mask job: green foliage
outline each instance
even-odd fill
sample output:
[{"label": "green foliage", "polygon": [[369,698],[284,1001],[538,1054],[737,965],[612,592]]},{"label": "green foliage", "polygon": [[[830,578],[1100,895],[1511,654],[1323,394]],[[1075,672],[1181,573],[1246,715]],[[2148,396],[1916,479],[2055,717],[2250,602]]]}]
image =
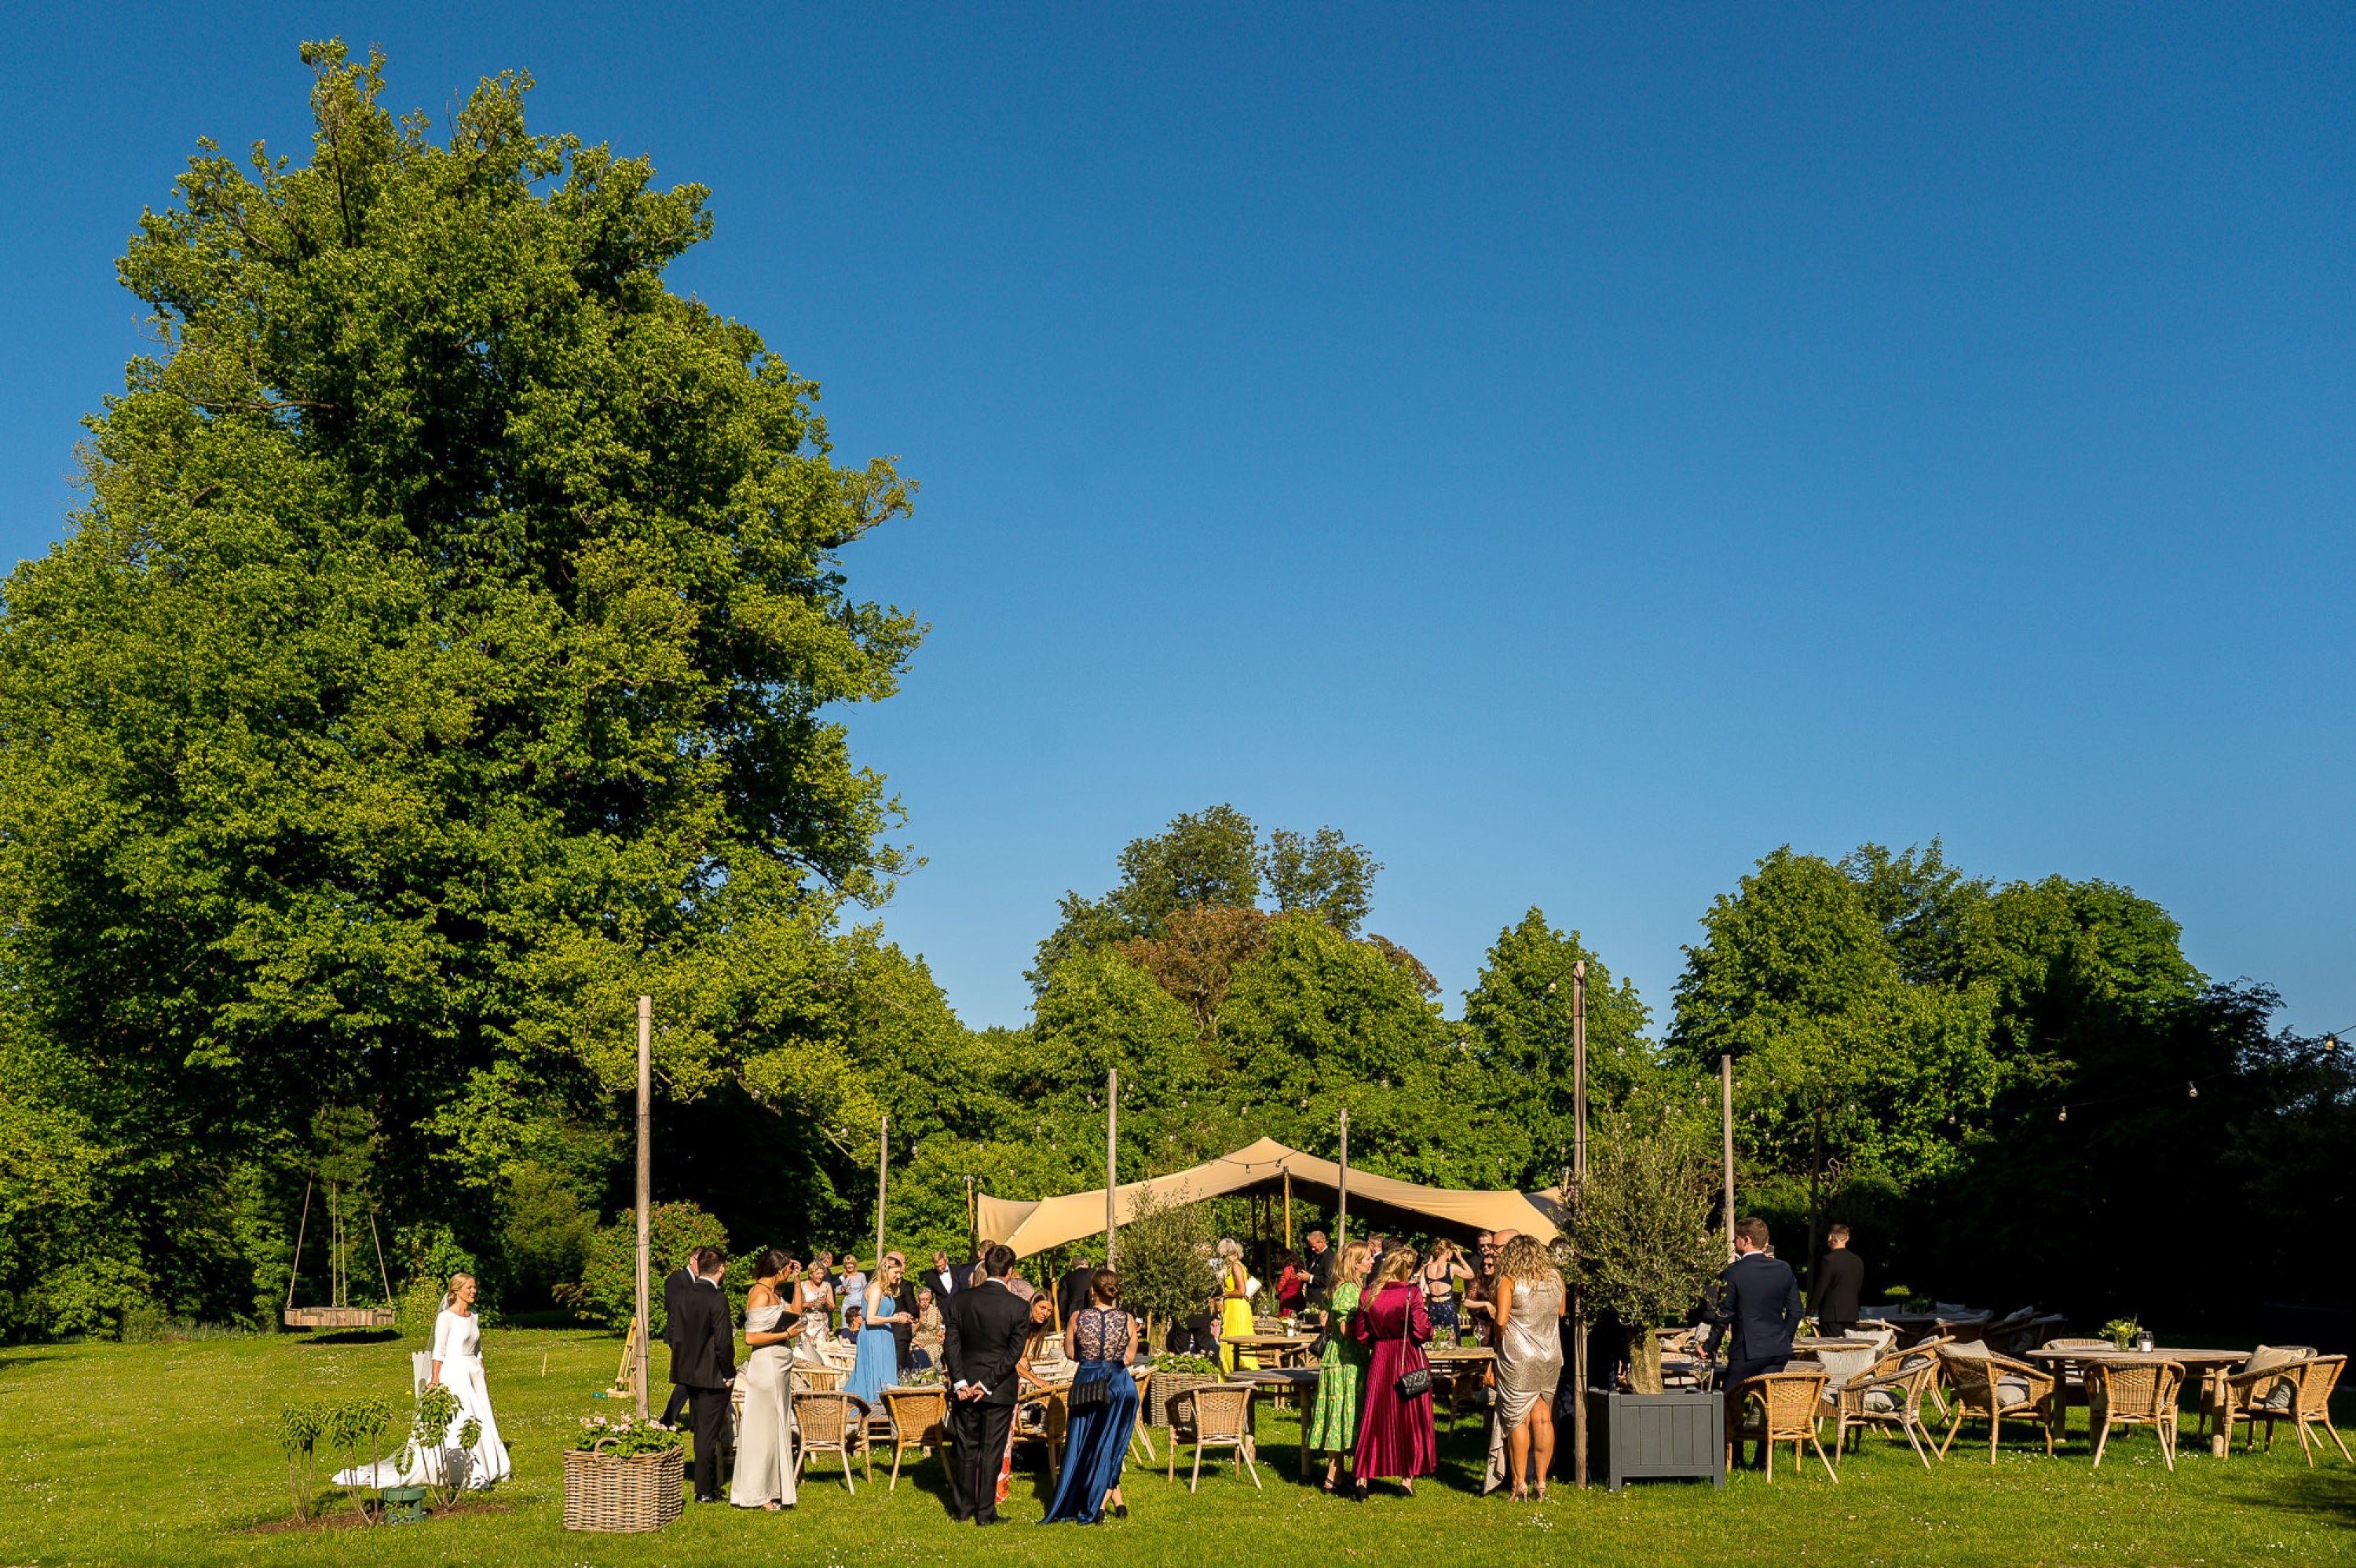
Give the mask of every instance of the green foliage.
[{"label": "green foliage", "polygon": [[1580,1185],[1573,1226],[1574,1256],[1584,1309],[1592,1317],[1612,1316],[1627,1331],[1630,1360],[1647,1392],[1659,1392],[1658,1371],[1650,1355],[1652,1328],[1683,1322],[1724,1262],[1723,1244],[1710,1224],[1719,1180],[1700,1141],[1684,1128],[1640,1122],[1625,1109],[1602,1112],[1590,1140],[1587,1179]]},{"label": "green foliage", "polygon": [[680,1435],[649,1421],[596,1415],[579,1418],[579,1433],[566,1444],[573,1451],[594,1452],[616,1457],[628,1457],[649,1454],[676,1453],[683,1450],[684,1441]]},{"label": "green foliage", "polygon": [[560,1283],[580,1278],[597,1224],[597,1213],[571,1178],[532,1160],[524,1158],[509,1168],[509,1189],[502,1209],[501,1247],[504,1267],[509,1278],[526,1288],[545,1294]]},{"label": "green foliage", "polygon": [[1148,1193],[1139,1195],[1121,1220],[1117,1260],[1124,1307],[1150,1325],[1169,1322],[1198,1311],[1215,1281],[1199,1246],[1215,1239],[1209,1209],[1202,1203],[1178,1205],[1158,1202]]},{"label": "green foliage", "polygon": [[119,272],[151,313],[156,343],[89,424],[82,507],[66,540],[7,578],[0,627],[0,975],[39,1057],[103,1069],[58,1074],[68,1114],[10,1136],[97,1148],[101,1190],[52,1190],[8,1226],[30,1243],[60,1208],[119,1211],[131,1245],[42,1252],[8,1289],[11,1316],[50,1331],[98,1326],[150,1275],[187,1307],[252,1308],[261,1243],[230,1230],[246,1173],[298,1167],[290,1135],[324,1104],[363,1110],[381,1134],[378,1185],[489,1242],[497,1216],[466,1188],[499,1184],[549,1105],[596,1106],[627,1080],[632,998],[658,997],[658,1073],[683,1097],[755,1071],[779,1093],[858,1098],[798,976],[819,973],[842,900],[881,901],[906,860],[882,778],[853,763],[839,712],[893,693],[921,628],[847,592],[841,549],[906,511],[913,487],[886,462],[838,465],[807,382],[746,327],[664,287],[663,270],[710,231],[703,189],[659,187],[647,163],[525,126],[525,78],[485,80],[450,116],[447,142],[380,107],[380,63],[313,45],[311,156],[231,158],[203,144],[164,208],[143,216]]},{"label": "green foliage", "polygon": [[[398,1418],[391,1401],[380,1396],[361,1396],[336,1402],[327,1407],[320,1425],[319,1437],[340,1455],[339,1471],[376,1466],[384,1458],[387,1441],[398,1428]],[[354,1510],[364,1523],[369,1519],[362,1488],[353,1489]]]},{"label": "green foliage", "polygon": [[424,1467],[434,1477],[428,1488],[442,1507],[449,1507],[467,1487],[471,1472],[472,1456],[481,1435],[480,1421],[471,1416],[462,1423],[457,1420],[462,1407],[454,1391],[444,1383],[429,1384],[418,1397],[399,1468],[406,1475],[431,1451],[439,1457]]},{"label": "green foliage", "polygon": [[1344,935],[1355,935],[1371,908],[1373,881],[1383,867],[1360,845],[1349,842],[1337,827],[1321,827],[1312,837],[1282,827],[1269,832],[1258,863],[1278,912],[1311,911]]},{"label": "green foliage", "polygon": [[[593,1236],[581,1278],[560,1289],[559,1294],[583,1320],[599,1323],[616,1333],[626,1332],[634,1314],[637,1235],[635,1215],[626,1211]],[[652,1205],[649,1213],[649,1338],[659,1339],[668,1327],[659,1283],[699,1246],[710,1246],[726,1253],[729,1237],[719,1221],[693,1203],[678,1201]]]}]

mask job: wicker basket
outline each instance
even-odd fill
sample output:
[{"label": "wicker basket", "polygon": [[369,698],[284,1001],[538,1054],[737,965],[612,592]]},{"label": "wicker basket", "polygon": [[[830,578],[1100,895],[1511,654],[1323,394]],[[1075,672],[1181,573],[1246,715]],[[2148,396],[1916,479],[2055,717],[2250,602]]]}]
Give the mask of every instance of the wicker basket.
[{"label": "wicker basket", "polygon": [[562,1527],[567,1530],[609,1532],[641,1532],[658,1530],[680,1519],[683,1512],[683,1450],[674,1449],[619,1457],[599,1452],[571,1450],[564,1452]]},{"label": "wicker basket", "polygon": [[1162,1372],[1157,1371],[1153,1375],[1147,1392],[1147,1425],[1167,1426],[1171,1424],[1168,1410],[1169,1403],[1186,1391],[1198,1387],[1217,1384],[1224,1380],[1218,1373]]}]

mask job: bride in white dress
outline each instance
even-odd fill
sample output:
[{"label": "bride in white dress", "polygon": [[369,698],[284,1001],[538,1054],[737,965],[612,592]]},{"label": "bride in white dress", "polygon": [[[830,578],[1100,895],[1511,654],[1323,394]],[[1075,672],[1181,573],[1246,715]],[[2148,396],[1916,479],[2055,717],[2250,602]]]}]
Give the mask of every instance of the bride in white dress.
[{"label": "bride in white dress", "polygon": [[[461,1432],[469,1418],[480,1423],[479,1434],[469,1460],[466,1483],[469,1488],[483,1488],[509,1477],[510,1466],[487,1392],[480,1350],[480,1319],[472,1309],[477,1288],[472,1275],[454,1274],[434,1330],[430,1382],[448,1386],[459,1406],[444,1437],[443,1449],[458,1450]],[[333,1479],[341,1486],[378,1487],[423,1484],[442,1479],[443,1450],[414,1447],[394,1459],[338,1473]]]},{"label": "bride in white dress", "polygon": [[744,1328],[750,1352],[740,1371],[737,1385],[743,1395],[743,1411],[737,1429],[734,1470],[728,1496],[733,1506],[775,1510],[798,1500],[792,1450],[794,1430],[790,1385],[794,1339],[804,1331],[798,1290],[786,1296],[792,1263],[780,1250],[769,1249],[755,1262],[755,1283],[748,1296]]}]

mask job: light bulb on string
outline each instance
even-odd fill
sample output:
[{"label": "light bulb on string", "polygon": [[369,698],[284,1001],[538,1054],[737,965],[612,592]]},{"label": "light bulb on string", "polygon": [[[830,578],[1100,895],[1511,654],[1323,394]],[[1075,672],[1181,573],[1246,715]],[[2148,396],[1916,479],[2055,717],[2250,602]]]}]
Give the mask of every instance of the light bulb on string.
[{"label": "light bulb on string", "polygon": [[2068,1108],[2065,1104],[2060,1111],[2058,1121],[2062,1123],[2066,1123],[2068,1119]]},{"label": "light bulb on string", "polygon": [[2200,1096],[2197,1084],[2188,1082],[2188,1098],[2196,1099]]}]

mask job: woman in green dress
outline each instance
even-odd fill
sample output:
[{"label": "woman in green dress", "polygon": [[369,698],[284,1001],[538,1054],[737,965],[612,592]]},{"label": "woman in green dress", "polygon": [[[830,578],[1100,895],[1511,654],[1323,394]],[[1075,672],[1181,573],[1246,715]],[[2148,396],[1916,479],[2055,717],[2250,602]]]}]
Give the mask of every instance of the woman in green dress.
[{"label": "woman in green dress", "polygon": [[1369,1250],[1365,1242],[1352,1242],[1342,1248],[1329,1277],[1326,1333],[1314,1403],[1309,1418],[1305,1442],[1310,1450],[1325,1452],[1329,1458],[1323,1489],[1334,1493],[1342,1458],[1355,1452],[1368,1349],[1351,1334],[1350,1317],[1358,1306]]}]

